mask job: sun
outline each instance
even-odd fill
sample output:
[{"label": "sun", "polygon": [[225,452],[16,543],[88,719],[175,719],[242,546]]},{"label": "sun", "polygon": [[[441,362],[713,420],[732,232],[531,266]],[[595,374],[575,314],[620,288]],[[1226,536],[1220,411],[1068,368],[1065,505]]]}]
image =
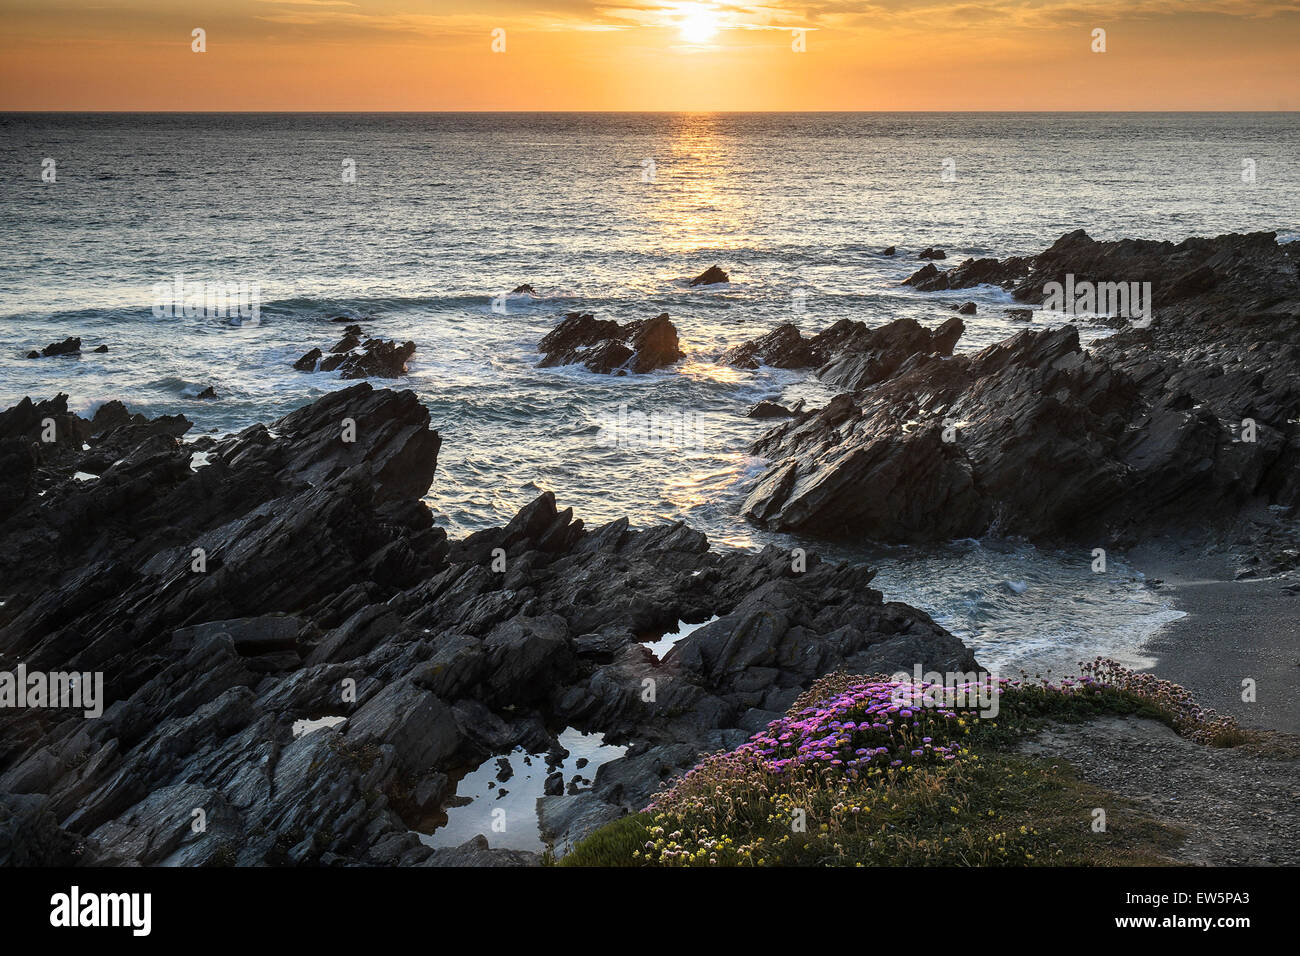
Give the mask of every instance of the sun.
[{"label": "sun", "polygon": [[683,15],[678,24],[679,33],[684,40],[693,43],[703,43],[707,42],[717,35],[721,28],[718,18],[715,12],[707,7],[699,5],[690,5],[683,8]]}]

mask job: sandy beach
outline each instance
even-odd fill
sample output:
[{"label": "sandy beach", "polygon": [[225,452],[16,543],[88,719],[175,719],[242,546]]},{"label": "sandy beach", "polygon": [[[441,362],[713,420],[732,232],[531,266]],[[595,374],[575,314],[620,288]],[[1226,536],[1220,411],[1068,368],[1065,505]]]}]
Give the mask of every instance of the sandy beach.
[{"label": "sandy beach", "polygon": [[[1229,553],[1164,540],[1132,551],[1131,558],[1150,580],[1161,580],[1160,592],[1172,596],[1173,606],[1187,615],[1166,625],[1143,649],[1157,659],[1153,672],[1190,689],[1204,705],[1233,716],[1245,726],[1294,733],[1300,732],[1300,707],[1294,695],[1294,683],[1300,672],[1300,596],[1282,589],[1295,583],[1294,576],[1233,580],[1240,566]],[[1244,679],[1255,680],[1255,701],[1242,701]]]}]

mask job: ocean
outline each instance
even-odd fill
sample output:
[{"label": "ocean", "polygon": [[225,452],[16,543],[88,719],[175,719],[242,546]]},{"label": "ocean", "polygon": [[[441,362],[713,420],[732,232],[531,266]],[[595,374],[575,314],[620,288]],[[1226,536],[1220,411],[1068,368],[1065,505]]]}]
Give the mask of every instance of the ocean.
[{"label": "ocean", "polygon": [[[719,351],[791,320],[810,333],[846,317],[877,325],[905,315],[933,325],[953,315],[946,304],[973,299],[978,307],[958,350],[978,349],[1019,330],[1002,312],[1011,300],[998,288],[924,295],[900,286],[927,245],[946,250],[948,266],[971,256],[1031,255],[1077,227],[1097,238],[1179,238],[1262,229],[1300,237],[1300,118],[1295,114],[2,114],[0,128],[0,407],[65,392],[82,415],[113,398],[149,415],[182,412],[195,423],[191,438],[269,421],[348,382],[291,367],[311,347],[329,348],[342,333],[333,316],[368,317],[367,332],[419,345],[408,378],[386,384],[416,390],[445,439],[428,505],[453,536],[504,522],[544,489],[590,526],[625,515],[637,526],[686,519],[720,547],[802,546],[831,557],[872,563],[885,596],[921,607],[970,644],[986,668],[1057,672],[1100,653],[1142,666],[1144,640],[1177,614],[1117,555],[1107,575],[1092,574],[1090,550],[1056,551],[992,537],[929,548],[884,548],[867,541],[824,544],[759,531],[739,518],[738,505],[763,464],[745,451],[766,426],[744,416],[759,399],[825,401],[830,393],[802,371],[740,371],[713,363]],[[688,356],[676,367],[639,377],[602,377],[578,368],[536,369],[538,339],[574,309],[625,322],[669,312]],[[156,314],[157,287],[180,283],[242,283],[261,303],[257,322]],[[608,439],[621,414],[667,422],[679,440],[651,445]],[[73,334],[83,338],[82,356],[27,360],[26,353]],[[730,285],[689,288],[686,280],[716,262],[732,275]],[[1086,341],[1108,333],[1098,325],[1081,330]],[[527,282],[535,295],[505,293]],[[212,385],[217,401],[196,397]]]}]

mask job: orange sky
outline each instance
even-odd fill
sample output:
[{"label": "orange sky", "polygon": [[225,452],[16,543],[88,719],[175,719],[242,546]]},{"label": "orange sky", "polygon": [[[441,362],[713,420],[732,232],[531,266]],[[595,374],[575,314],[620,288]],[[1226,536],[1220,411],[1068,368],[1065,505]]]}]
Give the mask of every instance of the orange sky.
[{"label": "orange sky", "polygon": [[[848,110],[1126,110],[1300,110],[1300,0],[976,0],[943,4],[934,0],[770,0],[751,3],[704,0],[303,0],[90,0],[0,0],[0,109],[177,110]],[[191,30],[206,30],[206,53],[191,52]],[[1106,30],[1106,53],[1091,52],[1093,29]],[[792,50],[795,29],[805,29],[806,53]],[[505,52],[493,52],[493,29],[505,30]]]}]

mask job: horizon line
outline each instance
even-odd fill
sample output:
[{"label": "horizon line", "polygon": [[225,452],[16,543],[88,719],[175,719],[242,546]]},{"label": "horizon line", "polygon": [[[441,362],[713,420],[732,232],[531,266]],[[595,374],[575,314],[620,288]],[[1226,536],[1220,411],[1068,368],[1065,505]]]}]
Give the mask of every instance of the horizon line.
[{"label": "horizon line", "polygon": [[378,108],[374,109],[103,109],[0,107],[0,114],[94,114],[209,115],[272,114],[295,115],[322,114],[355,115],[391,114],[397,115],[484,114],[666,114],[800,115],[809,114],[883,114],[930,113],[939,114],[962,113],[985,113],[1019,115],[1035,115],[1068,113],[1089,114],[1281,114],[1300,113],[1300,109],[1033,109],[903,109],[883,110],[859,109],[746,110],[742,109],[631,109],[614,110],[594,109],[550,109],[466,108],[415,110]]}]

